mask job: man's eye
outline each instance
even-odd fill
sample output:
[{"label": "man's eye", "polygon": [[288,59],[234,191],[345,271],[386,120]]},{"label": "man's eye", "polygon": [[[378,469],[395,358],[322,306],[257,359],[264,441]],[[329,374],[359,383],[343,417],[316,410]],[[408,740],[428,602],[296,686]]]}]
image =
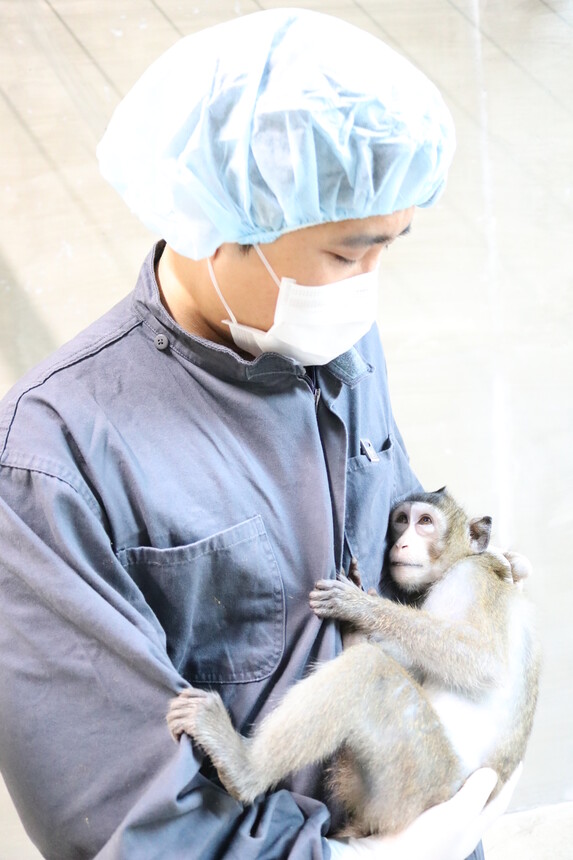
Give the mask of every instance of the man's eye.
[{"label": "man's eye", "polygon": [[357,262],[356,260],[347,258],[337,254],[333,253],[332,255],[335,260],[343,265],[347,265],[349,266],[353,265]]}]

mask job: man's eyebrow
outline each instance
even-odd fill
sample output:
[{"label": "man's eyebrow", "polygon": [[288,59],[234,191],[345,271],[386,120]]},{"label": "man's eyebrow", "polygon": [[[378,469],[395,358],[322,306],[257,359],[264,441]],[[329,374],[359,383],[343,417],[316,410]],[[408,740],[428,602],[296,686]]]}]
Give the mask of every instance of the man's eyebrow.
[{"label": "man's eyebrow", "polygon": [[[381,244],[387,244],[397,238],[396,236],[381,234],[374,235],[368,234],[354,234],[341,239],[340,244],[346,247],[369,247]],[[408,224],[404,230],[397,236],[399,237],[404,236],[411,232],[411,224]]]}]

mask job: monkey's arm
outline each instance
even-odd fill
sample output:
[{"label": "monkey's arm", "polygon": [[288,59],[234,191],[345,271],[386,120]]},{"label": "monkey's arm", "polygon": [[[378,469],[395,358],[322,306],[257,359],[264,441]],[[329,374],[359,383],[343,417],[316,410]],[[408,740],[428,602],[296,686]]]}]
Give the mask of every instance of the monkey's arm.
[{"label": "monkey's arm", "polygon": [[490,686],[498,682],[504,665],[504,639],[495,630],[484,612],[478,610],[473,616],[469,608],[463,606],[464,597],[460,595],[459,601],[453,603],[455,610],[450,617],[441,617],[426,610],[400,604],[371,593],[365,593],[343,576],[335,580],[320,580],[310,594],[310,606],[318,617],[345,621],[391,645],[390,652],[408,667],[419,670],[426,676],[458,689],[473,690]]}]

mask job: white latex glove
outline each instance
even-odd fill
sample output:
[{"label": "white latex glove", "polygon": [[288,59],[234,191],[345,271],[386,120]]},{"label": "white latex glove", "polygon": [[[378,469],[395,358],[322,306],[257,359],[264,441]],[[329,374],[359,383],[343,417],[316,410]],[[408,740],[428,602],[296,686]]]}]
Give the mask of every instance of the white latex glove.
[{"label": "white latex glove", "polygon": [[493,770],[486,768],[479,769],[470,776],[462,788],[451,800],[431,808],[418,817],[408,828],[395,836],[340,839],[328,839],[332,860],[464,860],[473,852],[487,829],[507,808],[522,770],[521,763],[508,782],[496,798],[485,807],[487,800],[497,781],[497,776]]}]

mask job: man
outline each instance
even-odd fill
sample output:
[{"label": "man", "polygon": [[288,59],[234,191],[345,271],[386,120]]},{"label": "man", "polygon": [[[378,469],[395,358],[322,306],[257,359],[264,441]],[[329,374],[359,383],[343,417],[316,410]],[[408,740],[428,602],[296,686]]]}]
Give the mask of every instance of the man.
[{"label": "man", "polygon": [[134,293],[13,388],[0,410],[0,614],[0,766],[28,832],[47,858],[308,858],[312,857],[463,858],[473,850],[485,825],[507,803],[507,795],[480,814],[493,784],[491,771],[478,772],[452,801],[425,814],[394,839],[335,840],[341,811],[327,808],[324,765],[299,773],[247,809],[224,793],[213,771],[187,739],[173,745],[164,721],[169,699],[189,683],[219,689],[238,729],[247,730],[316,662],[333,658],[342,648],[336,625],[320,623],[308,609],[308,594],[317,579],[332,576],[356,554],[366,588],[379,585],[388,513],[394,499],[418,486],[392,415],[382,351],[375,325],[379,260],[384,249],[409,230],[416,206],[430,205],[442,190],[453,150],[452,119],[433,85],[376,39],[335,19],[298,10],[275,10],[234,20],[183,40],[157,61],[120,105],[98,150],[102,171],[144,222],[163,237],[146,259]]}]

